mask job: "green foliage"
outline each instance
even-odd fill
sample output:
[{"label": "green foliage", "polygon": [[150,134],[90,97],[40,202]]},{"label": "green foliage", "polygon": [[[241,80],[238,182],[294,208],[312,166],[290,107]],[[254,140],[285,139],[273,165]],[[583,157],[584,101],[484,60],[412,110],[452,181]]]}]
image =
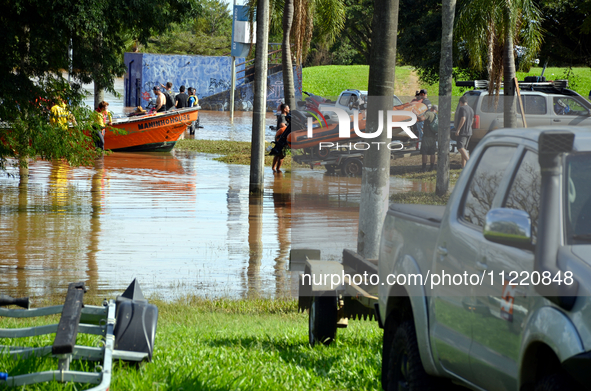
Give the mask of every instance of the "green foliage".
[{"label": "green foliage", "polygon": [[543,44],[539,54],[539,58],[543,64],[547,60],[551,66],[591,66],[591,0],[570,1],[566,0],[538,0],[543,12],[542,28],[546,31]]},{"label": "green foliage", "polygon": [[438,79],[441,47],[441,30],[442,26],[441,17],[441,6],[440,2],[433,0],[400,0],[397,49],[401,62],[406,65],[411,65],[417,68],[420,78],[427,83],[432,83]]},{"label": "green foliage", "polygon": [[195,19],[188,17],[179,22],[172,25],[170,30],[163,34],[150,37],[143,51],[167,54],[209,55],[213,56],[228,55],[231,48],[232,17],[226,3],[220,0],[207,0],[200,2],[202,8],[199,16]]}]

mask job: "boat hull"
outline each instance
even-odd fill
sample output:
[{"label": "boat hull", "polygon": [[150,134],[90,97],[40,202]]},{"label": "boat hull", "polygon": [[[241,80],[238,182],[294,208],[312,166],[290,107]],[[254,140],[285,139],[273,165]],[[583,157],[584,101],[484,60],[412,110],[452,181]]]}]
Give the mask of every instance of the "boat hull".
[{"label": "boat hull", "polygon": [[[315,120],[313,123],[312,137],[308,137],[307,121],[296,121],[292,122],[292,130],[288,138],[290,148],[297,149],[316,148],[321,142],[346,143],[361,139],[357,135],[354,129],[354,116],[350,114],[350,120],[348,132],[348,137],[342,139],[339,134],[339,123],[331,123],[324,125]],[[412,111],[417,117],[427,112],[427,106],[420,102],[412,102],[393,107],[394,114],[391,119],[394,121],[404,121],[410,118],[406,115],[395,116],[395,111]],[[361,132],[365,132],[366,124],[365,114],[361,113],[358,117],[357,127]],[[394,128],[395,135],[404,138],[409,137],[399,128]],[[292,113],[292,121],[294,116]]]},{"label": "boat hull", "polygon": [[[112,126],[115,130],[111,130],[107,129],[105,135],[105,149],[111,150],[117,152],[164,152],[171,151],[174,147],[177,141],[191,123],[197,120],[198,116],[198,107],[159,113],[138,117],[134,117],[113,123]],[[125,134],[121,134],[116,130],[125,130]]]}]

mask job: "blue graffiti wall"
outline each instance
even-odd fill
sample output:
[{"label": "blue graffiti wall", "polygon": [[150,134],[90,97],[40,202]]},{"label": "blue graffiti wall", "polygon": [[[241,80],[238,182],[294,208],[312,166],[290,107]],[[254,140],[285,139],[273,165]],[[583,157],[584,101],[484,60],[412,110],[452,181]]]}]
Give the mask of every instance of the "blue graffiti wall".
[{"label": "blue graffiti wall", "polygon": [[[154,98],[152,87],[172,82],[174,91],[178,93],[179,87],[183,84],[186,88],[194,87],[199,98],[206,97],[229,89],[231,84],[231,57],[227,57],[175,55],[168,55],[144,53],[125,53],[124,58],[125,63],[128,68],[128,73],[125,78],[125,105],[135,106],[139,105],[146,107],[150,99]],[[244,58],[236,58],[236,64],[244,63]],[[244,65],[238,65],[235,70],[238,72],[244,69]],[[237,79],[236,86],[241,86],[245,81]]]}]

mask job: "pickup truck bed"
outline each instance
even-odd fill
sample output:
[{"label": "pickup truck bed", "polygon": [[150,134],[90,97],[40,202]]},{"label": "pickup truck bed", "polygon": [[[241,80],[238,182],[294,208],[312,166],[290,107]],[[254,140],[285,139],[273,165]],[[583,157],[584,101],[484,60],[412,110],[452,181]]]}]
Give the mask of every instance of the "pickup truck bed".
[{"label": "pickup truck bed", "polygon": [[391,204],[388,213],[401,218],[419,223],[426,224],[434,227],[439,228],[441,222],[445,211],[446,206],[413,204]]}]

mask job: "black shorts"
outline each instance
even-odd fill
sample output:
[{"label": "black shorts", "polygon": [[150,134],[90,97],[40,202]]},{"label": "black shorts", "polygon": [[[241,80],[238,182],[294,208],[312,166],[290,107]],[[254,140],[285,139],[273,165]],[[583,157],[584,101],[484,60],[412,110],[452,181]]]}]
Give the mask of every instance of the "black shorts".
[{"label": "black shorts", "polygon": [[459,135],[456,140],[458,149],[467,149],[471,136],[467,136]]}]

